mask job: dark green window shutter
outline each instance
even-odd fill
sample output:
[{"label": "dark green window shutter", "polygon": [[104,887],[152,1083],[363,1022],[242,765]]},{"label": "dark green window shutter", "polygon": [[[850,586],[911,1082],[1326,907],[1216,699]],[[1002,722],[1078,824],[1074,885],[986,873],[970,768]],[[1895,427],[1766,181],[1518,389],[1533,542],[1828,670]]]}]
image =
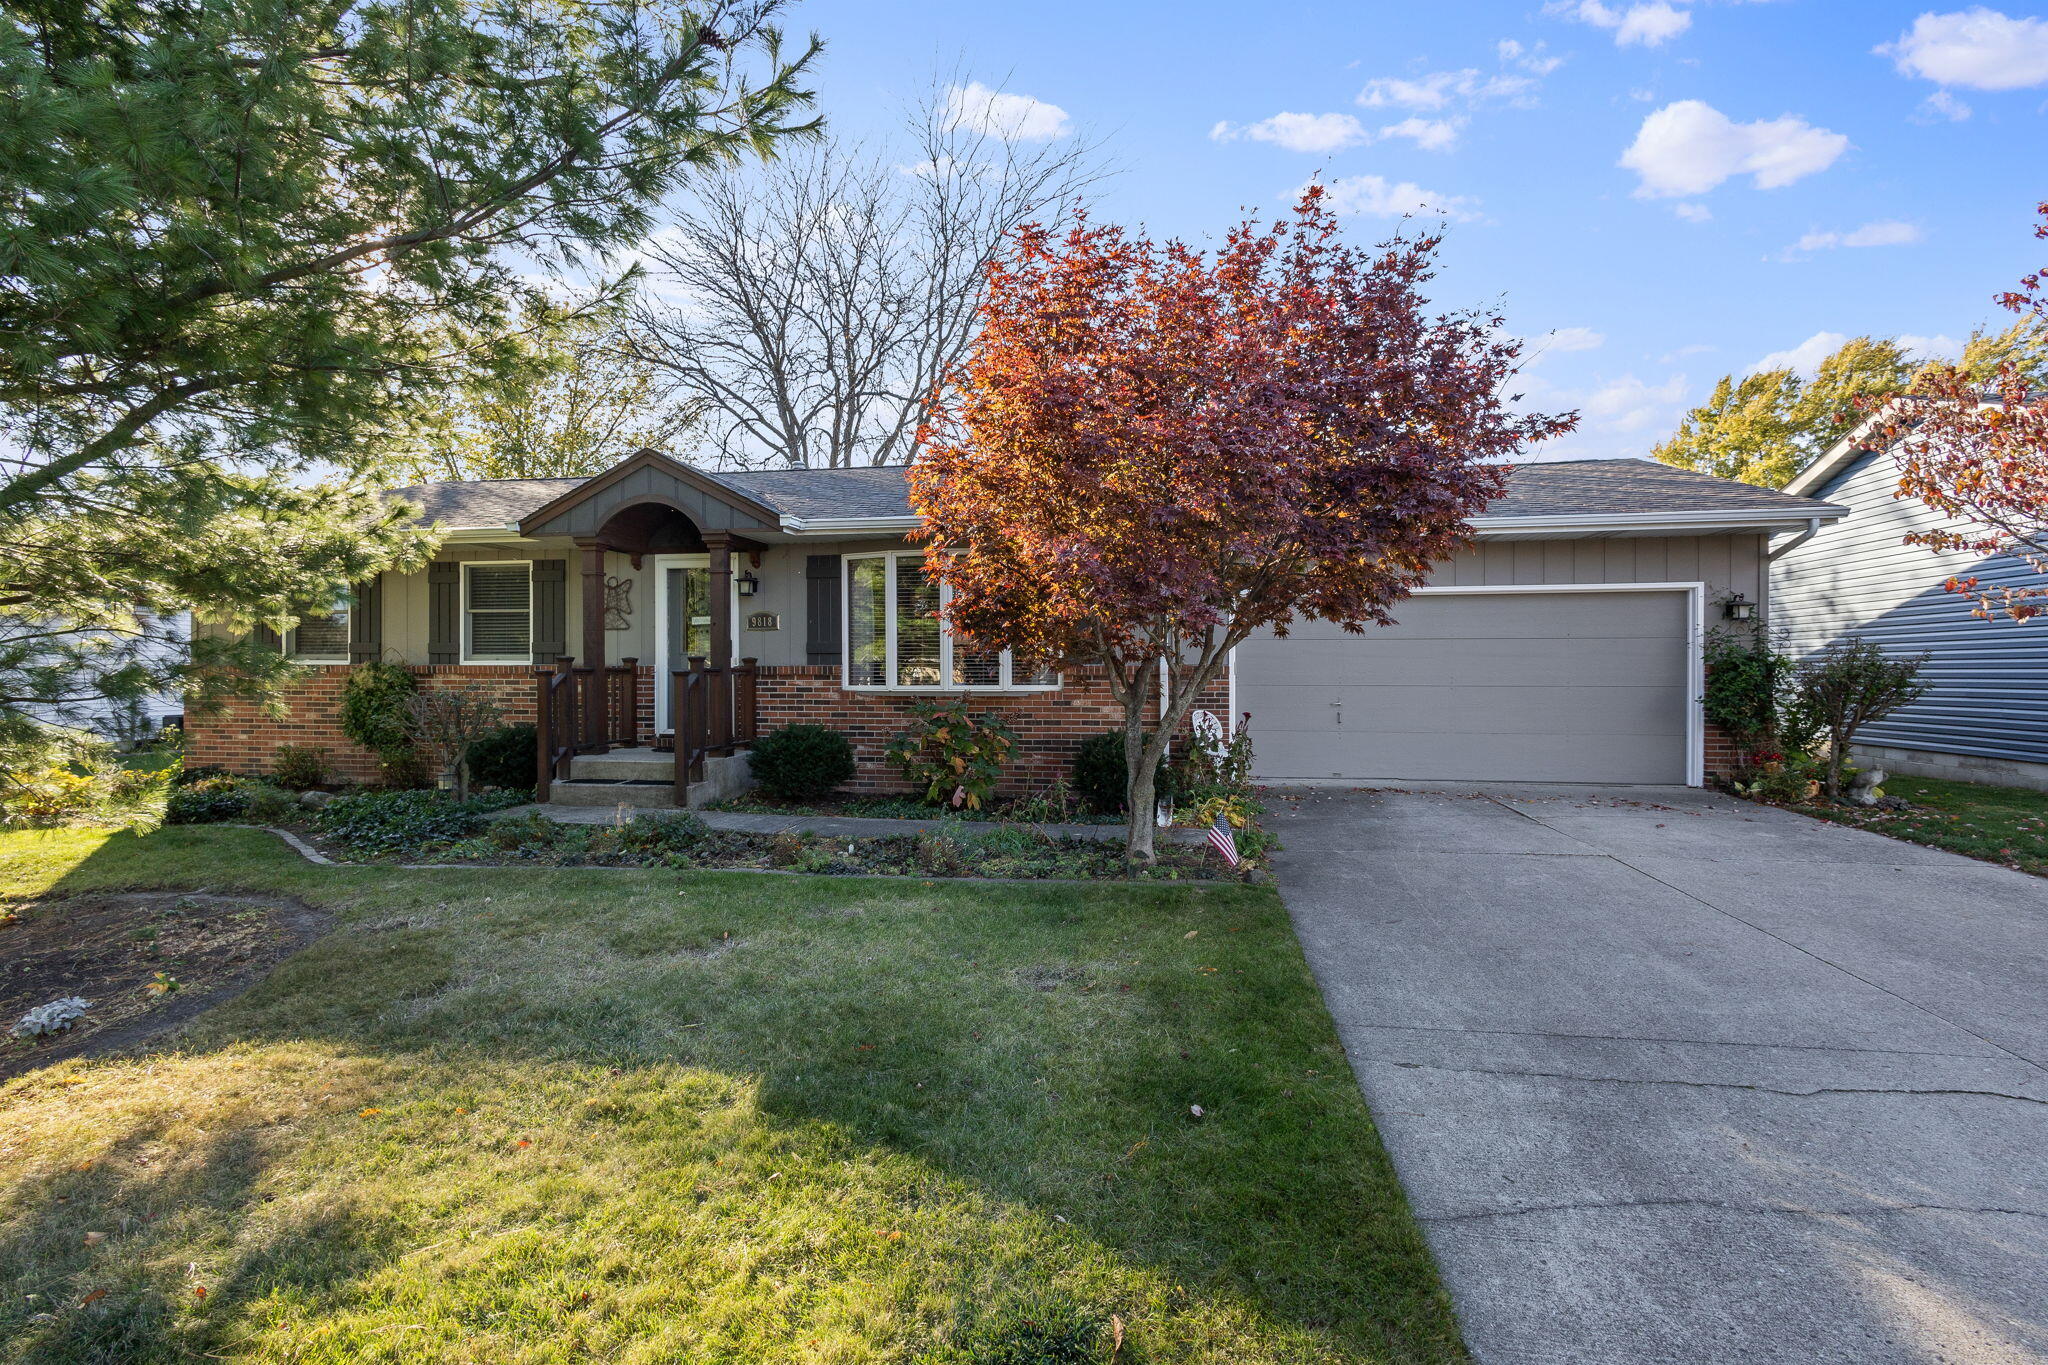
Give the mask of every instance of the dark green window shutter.
[{"label": "dark green window shutter", "polygon": [[458,664],[461,658],[460,581],[460,563],[451,561],[437,561],[428,566],[428,664]]},{"label": "dark green window shutter", "polygon": [[252,637],[257,643],[275,651],[282,652],[283,645],[280,633],[266,626],[258,626],[252,633]]},{"label": "dark green window shutter", "polygon": [[538,665],[552,664],[566,652],[567,561],[563,559],[535,560],[532,566],[533,607],[533,662]]},{"label": "dark green window shutter", "polygon": [[383,592],[382,575],[376,575],[356,586],[351,603],[349,660],[353,665],[380,661],[383,651],[382,632]]},{"label": "dark green window shutter", "polygon": [[837,555],[808,555],[806,562],[806,645],[807,663],[814,665],[838,665],[841,661],[842,638],[841,557]]}]

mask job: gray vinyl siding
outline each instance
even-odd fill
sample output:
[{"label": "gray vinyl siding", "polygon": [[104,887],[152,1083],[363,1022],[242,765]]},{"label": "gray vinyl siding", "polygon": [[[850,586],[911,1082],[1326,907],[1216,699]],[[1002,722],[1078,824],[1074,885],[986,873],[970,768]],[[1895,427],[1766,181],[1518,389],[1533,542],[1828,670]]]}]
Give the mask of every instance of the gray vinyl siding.
[{"label": "gray vinyl siding", "polygon": [[1858,634],[1896,655],[1932,654],[1926,675],[1934,687],[1925,700],[1861,731],[1860,743],[2024,762],[2048,762],[2048,619],[2025,623],[1972,617],[1970,601],[1943,588],[1947,578],[1976,576],[1986,583],[2040,584],[2040,576],[2024,561],[2008,556],[1986,559],[1963,553],[1937,553],[1902,543],[1905,534],[1941,526],[1943,518],[1920,502],[1893,498],[1898,472],[1889,452],[1864,455],[1815,492],[1816,499],[1850,507],[1850,516],[1776,562],[1772,576],[1773,620],[1786,630],[1790,652],[1803,655]]}]

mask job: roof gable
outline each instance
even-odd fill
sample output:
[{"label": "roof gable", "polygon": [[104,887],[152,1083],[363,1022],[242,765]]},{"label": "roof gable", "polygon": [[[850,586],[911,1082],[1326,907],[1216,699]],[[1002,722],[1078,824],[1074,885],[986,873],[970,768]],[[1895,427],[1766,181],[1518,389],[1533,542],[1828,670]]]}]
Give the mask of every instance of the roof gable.
[{"label": "roof gable", "polygon": [[643,449],[604,473],[577,484],[520,519],[518,528],[523,536],[562,535],[584,537],[596,535],[615,513],[631,505],[651,502],[669,506],[687,516],[701,530],[772,530],[780,526],[780,513],[755,498],[653,449]]}]

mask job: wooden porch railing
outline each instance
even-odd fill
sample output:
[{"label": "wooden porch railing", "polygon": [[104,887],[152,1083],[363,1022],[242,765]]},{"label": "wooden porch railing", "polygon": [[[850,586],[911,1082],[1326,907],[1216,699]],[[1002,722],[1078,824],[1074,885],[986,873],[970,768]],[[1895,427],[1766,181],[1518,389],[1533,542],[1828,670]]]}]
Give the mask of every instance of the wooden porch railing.
[{"label": "wooden porch railing", "polygon": [[579,753],[606,753],[614,746],[631,746],[638,742],[637,659],[627,658],[607,668],[576,667],[572,658],[564,655],[553,667],[536,669],[537,699],[537,743],[536,800],[547,801],[552,781],[568,777],[571,760]]},{"label": "wooden porch railing", "polygon": [[704,656],[689,656],[690,668],[671,672],[670,715],[674,729],[676,805],[686,805],[688,783],[703,778],[707,758],[732,754],[757,738],[756,658],[744,658],[728,670],[709,667]]}]

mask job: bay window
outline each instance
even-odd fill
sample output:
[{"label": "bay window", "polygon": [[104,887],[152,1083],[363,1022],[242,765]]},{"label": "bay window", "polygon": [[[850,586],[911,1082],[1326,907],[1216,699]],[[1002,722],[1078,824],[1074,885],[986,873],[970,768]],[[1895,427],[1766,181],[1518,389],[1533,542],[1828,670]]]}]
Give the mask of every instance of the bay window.
[{"label": "bay window", "polygon": [[924,691],[959,690],[995,691],[1046,690],[1060,686],[1056,672],[1015,663],[1009,651],[976,650],[956,641],[943,625],[941,611],[949,603],[951,592],[926,571],[921,551],[849,555],[844,558],[844,577],[846,637],[844,682],[851,689],[879,688]]}]

